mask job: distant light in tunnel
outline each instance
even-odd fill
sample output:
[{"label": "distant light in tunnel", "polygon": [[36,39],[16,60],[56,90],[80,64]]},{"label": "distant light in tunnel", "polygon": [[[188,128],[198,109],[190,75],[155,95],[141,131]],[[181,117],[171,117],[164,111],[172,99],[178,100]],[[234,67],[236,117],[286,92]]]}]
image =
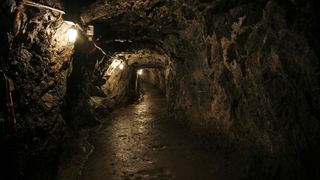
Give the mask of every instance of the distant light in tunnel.
[{"label": "distant light in tunnel", "polygon": [[78,33],[76,29],[72,27],[71,28],[67,30],[68,41],[71,43],[74,43],[76,41]]},{"label": "distant light in tunnel", "polygon": [[141,69],[140,68],[137,72],[138,75],[142,75],[143,74],[143,70]]},{"label": "distant light in tunnel", "polygon": [[93,40],[94,32],[94,26],[92,25],[88,25],[86,32],[86,33],[90,42],[91,41]]}]

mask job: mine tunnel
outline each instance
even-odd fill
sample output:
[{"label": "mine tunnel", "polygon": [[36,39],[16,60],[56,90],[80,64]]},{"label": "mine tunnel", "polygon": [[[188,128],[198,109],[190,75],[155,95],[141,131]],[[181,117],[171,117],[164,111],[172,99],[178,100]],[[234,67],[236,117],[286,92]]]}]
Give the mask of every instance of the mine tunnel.
[{"label": "mine tunnel", "polygon": [[320,53],[319,20],[316,14],[320,7],[318,0],[93,0],[0,0],[1,55],[0,61],[0,180],[78,180],[141,179],[208,179],[226,180],[237,179],[285,180],[320,179],[320,90],[319,61]]}]

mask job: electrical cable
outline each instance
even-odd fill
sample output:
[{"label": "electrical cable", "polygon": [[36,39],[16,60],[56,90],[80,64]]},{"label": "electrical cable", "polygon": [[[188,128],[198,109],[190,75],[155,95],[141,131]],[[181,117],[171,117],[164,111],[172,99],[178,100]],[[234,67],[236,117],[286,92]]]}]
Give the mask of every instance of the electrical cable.
[{"label": "electrical cable", "polygon": [[55,8],[45,5],[38,3],[33,2],[28,0],[24,1],[21,2],[25,5],[34,7],[47,9],[58,12],[62,14],[65,14],[65,12],[59,9]]},{"label": "electrical cable", "polygon": [[[38,3],[33,2],[28,0],[26,0],[21,2],[25,5],[34,7],[47,9],[58,12],[62,14],[65,14],[65,12],[59,9],[55,8],[45,5]],[[107,55],[106,52],[103,51],[102,48],[101,48],[93,42],[93,45],[106,56]],[[77,24],[77,28],[81,30],[82,31],[84,30]]]}]

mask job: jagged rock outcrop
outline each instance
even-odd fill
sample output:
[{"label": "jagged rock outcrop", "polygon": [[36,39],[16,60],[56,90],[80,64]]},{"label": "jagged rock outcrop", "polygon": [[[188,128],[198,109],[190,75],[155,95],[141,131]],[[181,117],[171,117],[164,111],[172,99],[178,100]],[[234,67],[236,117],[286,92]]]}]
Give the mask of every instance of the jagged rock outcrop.
[{"label": "jagged rock outcrop", "polygon": [[[214,136],[222,140],[242,146],[248,146],[248,158],[253,161],[252,166],[259,170],[257,174],[274,175],[270,178],[302,178],[306,174],[299,174],[301,169],[306,167],[316,155],[313,149],[318,148],[319,137],[317,132],[319,127],[319,117],[314,108],[318,107],[319,99],[317,87],[319,65],[317,56],[308,36],[294,27],[287,18],[289,12],[281,4],[274,1],[269,1],[264,4],[254,3],[243,4],[230,9],[226,13],[214,15],[207,14],[207,22],[210,28],[208,39],[209,52],[208,57],[208,63],[210,67],[210,76],[213,92],[211,98],[211,107],[208,112],[201,110],[204,115],[204,123],[213,130]],[[288,172],[296,172],[289,176]]]},{"label": "jagged rock outcrop", "polygon": [[[50,179],[55,176],[57,162],[61,144],[66,136],[66,128],[64,120],[62,116],[61,107],[64,101],[64,97],[66,90],[66,82],[70,71],[71,57],[73,53],[73,45],[67,41],[66,30],[72,26],[64,21],[61,14],[53,11],[26,6],[14,1],[1,1],[1,16],[7,21],[1,21],[2,26],[9,27],[6,29],[2,29],[8,40],[8,54],[1,54],[1,61],[2,67],[6,72],[7,76],[13,80],[15,88],[13,92],[13,97],[17,123],[17,132],[16,136],[5,138],[1,147],[1,166],[5,172],[1,172],[1,176],[5,179],[22,179],[26,178],[35,179]],[[62,9],[62,4],[58,1],[44,1],[47,5]]]}]

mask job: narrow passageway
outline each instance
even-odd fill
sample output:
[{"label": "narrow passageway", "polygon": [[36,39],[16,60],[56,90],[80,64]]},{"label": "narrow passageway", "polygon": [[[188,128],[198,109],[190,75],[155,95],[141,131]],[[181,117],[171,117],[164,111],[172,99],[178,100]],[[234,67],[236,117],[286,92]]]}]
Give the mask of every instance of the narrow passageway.
[{"label": "narrow passageway", "polygon": [[[320,38],[319,0],[256,0],[61,0],[0,0],[0,180],[80,180],[145,179],[264,180],[299,180],[320,179]],[[138,102],[141,80],[153,85],[142,85],[145,91],[144,99]],[[166,92],[161,93],[156,87]]]},{"label": "narrow passageway", "polygon": [[197,148],[192,138],[184,130],[180,128],[169,119],[167,112],[165,98],[160,95],[158,90],[148,85],[144,85],[144,97],[142,102],[115,111],[111,116],[111,123],[103,124],[102,128],[91,136],[89,140],[95,146],[95,150],[85,166],[82,179],[85,180],[120,179],[219,179],[223,176],[222,172],[223,164],[215,162],[198,147]]}]

